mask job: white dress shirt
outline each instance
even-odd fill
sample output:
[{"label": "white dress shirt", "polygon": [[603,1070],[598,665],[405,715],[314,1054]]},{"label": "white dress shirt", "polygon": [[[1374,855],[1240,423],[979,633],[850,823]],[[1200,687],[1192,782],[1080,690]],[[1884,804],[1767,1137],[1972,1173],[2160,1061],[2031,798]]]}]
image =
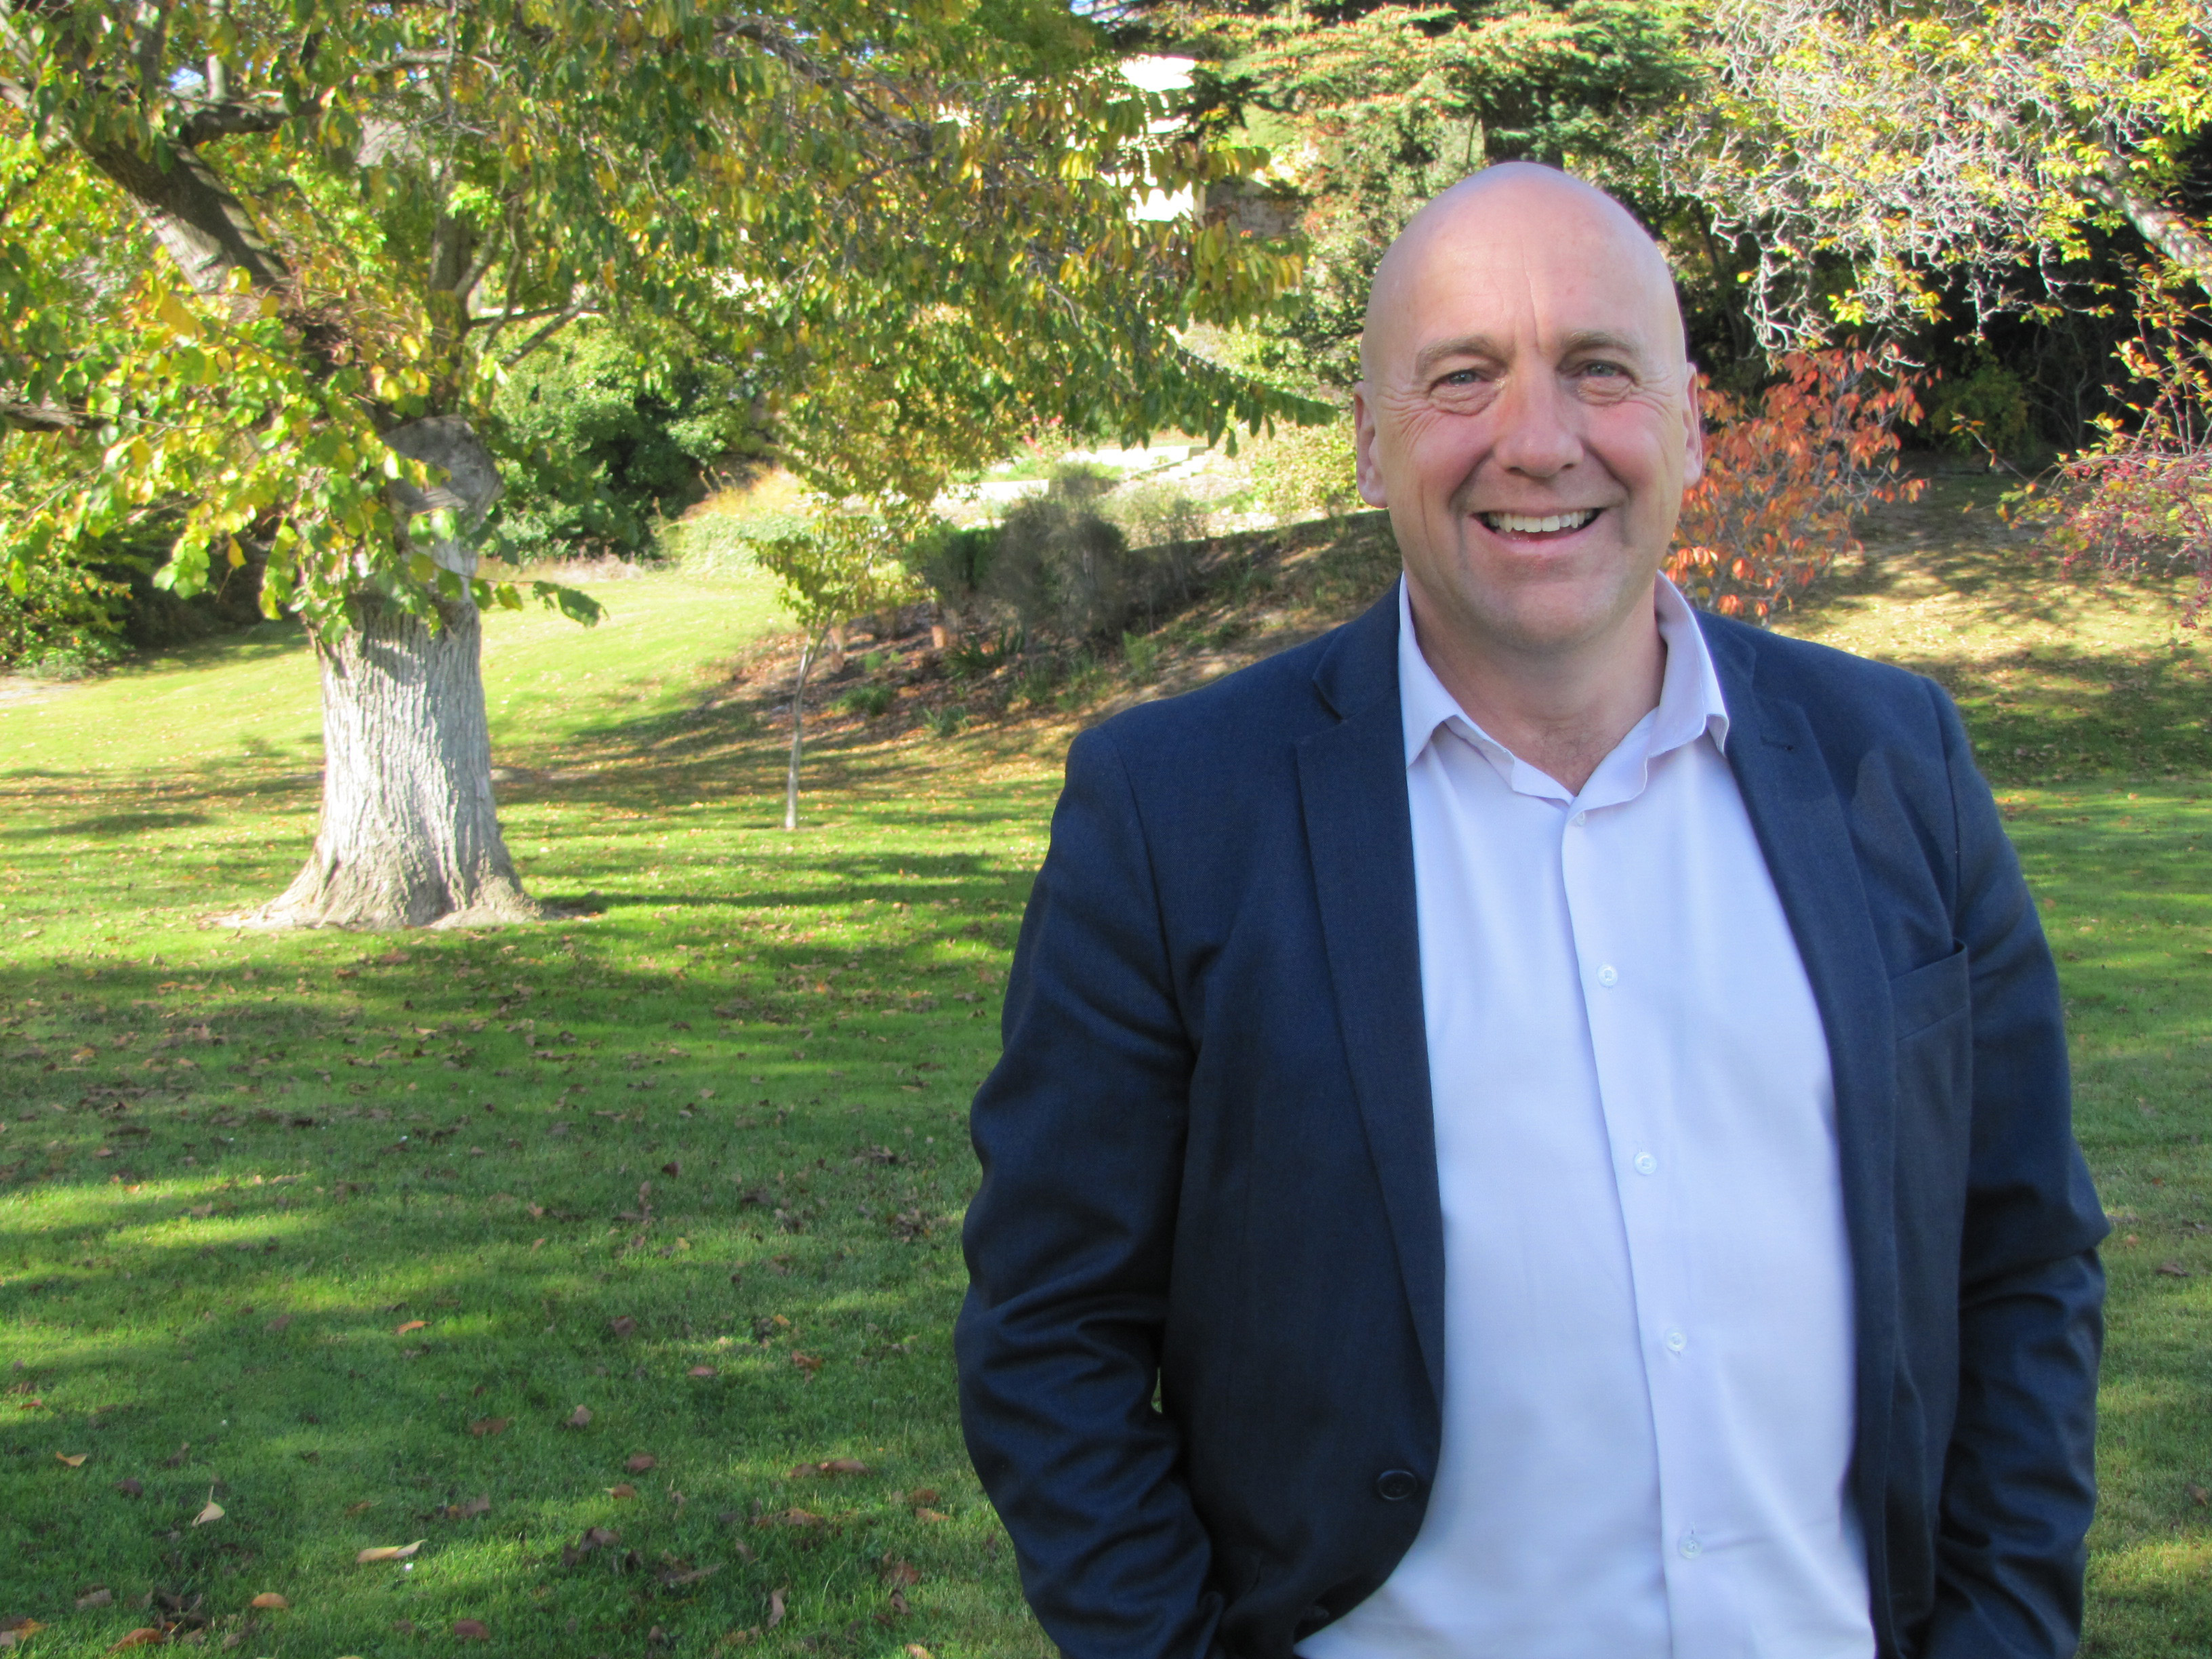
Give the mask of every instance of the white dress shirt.
[{"label": "white dress shirt", "polygon": [[1802,965],[1723,753],[1729,719],[1703,637],[1685,599],[1662,578],[1655,599],[1667,659],[1661,699],[1574,795],[1468,720],[1421,655],[1401,582],[1400,676],[1445,1261],[1445,1342],[1441,1462],[1419,1535],[1385,1584],[1348,1614],[1297,1645],[1312,1659],[1867,1659],[1874,1651],[1865,1555],[1847,1485],[1854,1428],[1852,1293],[1826,1040]]}]

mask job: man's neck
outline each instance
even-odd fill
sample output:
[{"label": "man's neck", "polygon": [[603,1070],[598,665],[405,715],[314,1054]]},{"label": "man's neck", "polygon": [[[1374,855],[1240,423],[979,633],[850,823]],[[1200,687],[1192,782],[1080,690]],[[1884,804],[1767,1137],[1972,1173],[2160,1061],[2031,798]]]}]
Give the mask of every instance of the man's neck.
[{"label": "man's neck", "polygon": [[1599,635],[1566,648],[1532,650],[1451,627],[1426,605],[1419,589],[1409,585],[1408,596],[1419,647],[1431,668],[1465,714],[1512,754],[1577,794],[1601,761],[1661,699],[1667,653],[1651,603],[1641,604]]}]

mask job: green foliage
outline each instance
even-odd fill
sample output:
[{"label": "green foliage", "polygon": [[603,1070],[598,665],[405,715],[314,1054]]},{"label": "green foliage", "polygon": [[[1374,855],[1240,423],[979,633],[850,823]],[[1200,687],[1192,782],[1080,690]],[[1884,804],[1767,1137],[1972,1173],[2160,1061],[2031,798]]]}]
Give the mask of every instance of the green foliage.
[{"label": "green foliage", "polygon": [[2021,454],[2033,436],[2033,423],[2024,383],[2017,374],[1984,353],[1980,355],[1969,373],[1936,383],[1926,396],[1927,429],[1943,447],[1958,453],[1986,453],[2005,458]]},{"label": "green foliage", "polygon": [[503,557],[516,561],[605,553],[632,556],[652,546],[657,526],[702,500],[716,472],[757,465],[766,452],[755,391],[742,374],[712,357],[675,329],[644,330],[589,320],[577,325],[514,370],[494,401],[492,435],[509,458],[503,471],[507,490],[494,514],[490,538]]},{"label": "green foliage", "polygon": [[[1097,58],[1097,32],[1029,0],[896,9],[810,0],[769,15],[720,0],[548,0],[527,8],[381,6],[59,0],[10,15],[0,60],[9,96],[0,183],[12,205],[0,241],[0,407],[59,411],[35,439],[66,456],[82,485],[17,503],[0,528],[0,564],[15,567],[179,514],[163,580],[187,592],[248,556],[266,562],[263,604],[338,628],[367,592],[430,617],[467,592],[482,606],[558,593],[471,578],[460,513],[428,508],[410,534],[396,491],[438,482],[383,440],[422,416],[492,417],[498,383],[581,315],[659,318],[777,393],[786,454],[827,497],[900,520],[1042,416],[1077,431],[1141,434],[1170,423],[1212,431],[1280,416],[1298,401],[1192,356],[1177,331],[1251,314],[1296,282],[1296,256],[1212,225],[1133,220],[1133,200],[1249,172],[1256,155],[1163,131],[1164,106]],[[612,509],[546,529],[621,540],[635,528]],[[694,459],[728,434],[670,429],[671,443]],[[684,423],[693,392],[663,378],[656,392]],[[526,479],[517,523],[561,490]],[[816,601],[882,582],[803,581]],[[607,490],[654,489],[653,468]],[[135,209],[167,228],[159,251]]]},{"label": "green foliage", "polygon": [[1318,512],[1334,516],[1355,509],[1358,503],[1352,427],[1347,412],[1327,425],[1280,428],[1254,444],[1250,470],[1260,501],[1279,518],[1289,519]]},{"label": "green foliage", "polygon": [[1110,482],[1090,468],[1064,465],[1042,496],[1029,497],[1015,504],[999,529],[985,583],[989,597],[1012,611],[1026,634],[1058,635],[1079,641],[1111,637],[1144,598],[1145,561],[1133,557],[1125,532],[1096,509]]},{"label": "green foliage", "polygon": [[837,706],[844,712],[868,719],[879,718],[891,708],[896,700],[894,689],[879,682],[866,682],[849,690],[838,699]]},{"label": "green foliage", "polygon": [[1299,293],[1273,309],[1261,326],[1271,343],[1262,364],[1295,381],[1348,389],[1358,379],[1357,343],[1374,268],[1418,205],[1465,174],[1496,161],[1533,158],[1605,179],[1636,173],[1630,118],[1668,106],[1696,84],[1689,10],[1670,0],[1573,0],[1554,4],[1507,3],[1458,7],[1388,5],[1322,20],[1298,7],[1267,17],[1217,19],[1218,46],[1233,60],[1200,93],[1226,118],[1251,103],[1273,113],[1287,128],[1278,177],[1308,198],[1313,273]]}]

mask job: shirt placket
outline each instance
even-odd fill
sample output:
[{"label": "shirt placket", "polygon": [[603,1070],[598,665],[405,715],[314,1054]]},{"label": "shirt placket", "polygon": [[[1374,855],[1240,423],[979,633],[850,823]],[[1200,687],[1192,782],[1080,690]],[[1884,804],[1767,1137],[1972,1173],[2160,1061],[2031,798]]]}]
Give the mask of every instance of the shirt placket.
[{"label": "shirt placket", "polygon": [[1668,1086],[1663,1069],[1651,1063],[1668,1035],[1654,1029],[1652,975],[1664,970],[1651,950],[1653,891],[1625,891],[1610,873],[1625,866],[1607,843],[1632,831],[1632,800],[1599,808],[1571,810],[1563,826],[1561,868],[1629,1262],[1660,1480],[1660,1543],[1677,1654],[1701,1652],[1695,1632],[1711,1627],[1704,1610],[1713,1599],[1710,1557],[1716,1522],[1698,1470],[1692,1396],[1705,1382],[1705,1365],[1690,1298],[1690,1278],[1671,1219],[1685,1197],[1663,1091]]}]

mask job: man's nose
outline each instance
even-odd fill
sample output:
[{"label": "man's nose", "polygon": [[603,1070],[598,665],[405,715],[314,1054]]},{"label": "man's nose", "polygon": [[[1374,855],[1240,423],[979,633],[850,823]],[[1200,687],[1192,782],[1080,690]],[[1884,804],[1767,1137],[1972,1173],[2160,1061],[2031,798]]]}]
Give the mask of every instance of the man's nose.
[{"label": "man's nose", "polygon": [[1553,374],[1509,375],[1494,408],[1499,422],[1493,457],[1504,468],[1534,477],[1547,479],[1572,466],[1580,458],[1583,448],[1573,399]]}]

